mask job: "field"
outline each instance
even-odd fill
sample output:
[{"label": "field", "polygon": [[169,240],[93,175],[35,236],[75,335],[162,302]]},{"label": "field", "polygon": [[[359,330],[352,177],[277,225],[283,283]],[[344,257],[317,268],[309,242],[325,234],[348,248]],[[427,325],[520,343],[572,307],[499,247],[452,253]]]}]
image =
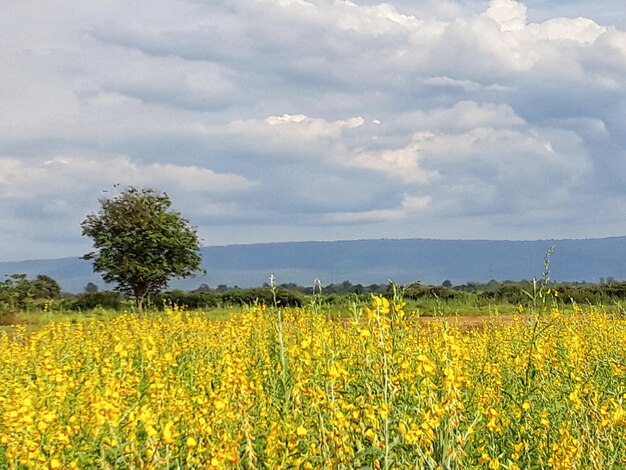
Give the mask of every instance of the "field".
[{"label": "field", "polygon": [[626,321],[620,316],[593,306],[560,311],[545,297],[534,309],[520,308],[504,321],[496,311],[479,322],[448,318],[422,319],[401,301],[373,296],[369,307],[355,306],[346,317],[336,318],[314,302],[301,309],[258,306],[233,312],[229,317],[173,309],[139,318],[131,314],[77,321],[54,321],[32,332],[23,325],[0,332],[0,468],[432,468],[625,468],[626,462]]}]

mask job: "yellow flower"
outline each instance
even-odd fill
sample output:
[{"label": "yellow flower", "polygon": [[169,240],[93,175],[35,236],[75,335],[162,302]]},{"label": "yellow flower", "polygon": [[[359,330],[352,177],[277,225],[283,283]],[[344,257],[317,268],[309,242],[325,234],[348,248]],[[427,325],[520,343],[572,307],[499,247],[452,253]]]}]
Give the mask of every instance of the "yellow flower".
[{"label": "yellow flower", "polygon": [[371,305],[371,309],[383,315],[389,314],[390,310],[390,304],[387,298],[380,296],[373,295],[372,298]]},{"label": "yellow flower", "polygon": [[173,443],[174,441],[172,429],[173,425],[171,422],[167,422],[163,429],[162,434],[162,438],[164,443],[169,444]]},{"label": "yellow flower", "polygon": [[296,430],[296,434],[300,437],[303,437],[307,435],[307,430],[304,426],[300,425]]},{"label": "yellow flower", "polygon": [[492,458],[489,463],[488,468],[493,470],[497,470],[499,469],[501,464],[497,458]]},{"label": "yellow flower", "polygon": [[337,368],[333,363],[328,369],[328,375],[332,378],[336,379],[340,377],[340,374]]}]

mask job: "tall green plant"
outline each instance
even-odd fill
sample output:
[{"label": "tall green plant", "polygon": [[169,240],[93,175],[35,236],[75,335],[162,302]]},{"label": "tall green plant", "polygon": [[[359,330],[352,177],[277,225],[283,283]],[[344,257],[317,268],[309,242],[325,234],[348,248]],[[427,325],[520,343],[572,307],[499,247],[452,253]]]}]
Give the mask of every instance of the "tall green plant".
[{"label": "tall green plant", "polygon": [[525,290],[522,291],[531,299],[534,308],[538,307],[539,300],[544,306],[546,301],[547,296],[551,294],[552,290],[549,288],[550,278],[550,258],[554,250],[554,245],[551,245],[548,249],[544,257],[544,268],[542,274],[541,280],[538,281],[534,276],[533,279],[533,288],[532,293]]}]

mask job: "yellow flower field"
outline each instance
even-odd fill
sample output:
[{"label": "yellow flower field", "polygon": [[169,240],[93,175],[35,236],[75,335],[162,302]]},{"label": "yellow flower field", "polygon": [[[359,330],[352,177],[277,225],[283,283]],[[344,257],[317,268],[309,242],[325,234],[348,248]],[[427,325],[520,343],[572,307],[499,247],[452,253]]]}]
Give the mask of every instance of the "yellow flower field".
[{"label": "yellow flower field", "polygon": [[202,314],[173,311],[140,319],[127,313],[109,321],[55,323],[29,335],[22,331],[0,335],[0,468],[232,468],[617,468],[626,466],[626,321],[592,309],[565,314],[551,309],[536,315],[524,312],[511,323],[491,322],[480,328],[462,328],[453,320],[424,322],[385,299],[374,296],[371,306],[345,320],[332,320],[314,308],[301,309],[253,308],[224,321],[211,320]]}]

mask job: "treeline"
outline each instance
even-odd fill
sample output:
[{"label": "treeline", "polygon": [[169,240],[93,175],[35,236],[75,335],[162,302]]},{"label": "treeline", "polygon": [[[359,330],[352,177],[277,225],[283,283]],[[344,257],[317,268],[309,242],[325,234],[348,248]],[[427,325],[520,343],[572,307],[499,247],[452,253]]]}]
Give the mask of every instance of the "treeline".
[{"label": "treeline", "polygon": [[[101,292],[95,284],[90,283],[85,286],[85,292],[79,294],[63,293],[57,281],[47,275],[39,275],[29,280],[25,274],[12,274],[0,283],[0,312],[11,312],[35,310],[52,311],[86,311],[98,308],[116,310],[131,308],[134,302],[119,292],[107,290]],[[168,305],[178,305],[193,309],[211,308],[225,306],[250,305],[257,303],[271,305],[275,302],[279,305],[296,307],[305,304],[305,295],[296,289],[290,289],[280,286],[273,290],[268,287],[245,289],[234,287],[220,286],[219,290],[202,288],[191,292],[176,290],[149,295],[147,303],[152,309],[161,309]]]},{"label": "treeline", "polygon": [[[335,294],[339,295],[354,294],[383,294],[387,292],[388,284],[372,284],[368,285],[358,284],[353,284],[347,280],[340,283],[334,283],[324,286],[317,283],[313,286],[301,286],[294,283],[283,283],[276,286],[280,289],[294,292],[298,292],[304,295],[322,294],[329,295]],[[244,290],[237,286],[231,287],[225,284],[220,284],[214,289],[206,284],[201,284],[197,289],[191,292],[212,293],[219,293],[231,291]],[[268,283],[264,283],[260,288],[268,289],[271,287]]]},{"label": "treeline", "polygon": [[[174,290],[153,294],[148,298],[146,307],[160,309],[167,305],[178,305],[193,309],[202,309],[229,306],[260,304],[272,305],[275,301],[280,306],[301,306],[306,304],[313,295],[326,304],[336,304],[348,300],[367,300],[371,294],[392,296],[391,286],[387,284],[352,284],[349,280],[324,286],[301,286],[291,283],[280,284],[273,290],[268,284],[255,288],[240,288],[236,286],[219,285],[214,289],[205,284],[193,291]],[[85,292],[78,294],[63,293],[58,283],[49,276],[39,275],[32,279],[23,274],[15,274],[6,277],[0,284],[0,311],[14,311],[39,309],[53,311],[85,311],[97,308],[119,310],[132,307],[132,301],[115,291],[99,291],[95,284],[89,283],[85,288]],[[402,288],[405,299],[419,302],[433,300],[442,302],[455,301],[481,305],[498,304],[525,305],[530,303],[534,287],[532,281],[500,281],[493,280],[485,283],[473,282],[453,286],[448,280],[436,286],[415,282]],[[550,287],[558,291],[561,303],[602,304],[626,300],[626,282],[609,279],[600,284],[582,283],[550,283]]]},{"label": "treeline", "polygon": [[[161,310],[167,306],[176,305],[191,309],[204,309],[229,306],[237,306],[259,304],[271,305],[275,302],[282,306],[299,307],[305,304],[305,296],[298,292],[279,288],[274,293],[268,288],[255,288],[249,289],[229,288],[225,290],[208,292],[176,290],[152,294],[146,299],[145,306],[150,309]],[[99,292],[88,292],[67,297],[63,302],[65,309],[85,311],[100,308],[118,310],[132,307],[133,302],[118,292],[112,291],[103,291]]]},{"label": "treeline", "polygon": [[[430,286],[416,285],[408,286],[405,290],[405,297],[412,300],[426,299],[453,300],[466,300],[471,298],[481,304],[501,304],[522,305],[529,304],[536,292],[537,285],[530,281],[506,281],[502,282],[492,281],[486,283],[470,283],[458,286]],[[581,283],[550,283],[546,286],[556,291],[561,302],[568,304],[574,303],[583,304],[605,304],[617,301],[626,300],[626,282],[613,281],[601,284]]]},{"label": "treeline", "polygon": [[[416,301],[455,301],[485,306],[494,304],[529,305],[537,287],[532,281],[490,281],[486,283],[474,282],[456,286],[448,285],[422,285],[419,281],[406,286],[401,286],[405,299]],[[271,288],[267,284],[260,288],[244,289],[237,287],[222,286],[214,290],[205,287],[194,291],[184,291],[176,290],[153,295],[150,301],[154,309],[168,304],[181,305],[197,309],[233,305],[250,305],[256,302],[271,305],[274,301]],[[389,297],[393,296],[391,284],[371,284],[366,286],[345,282],[314,288],[288,283],[278,285],[276,299],[279,305],[288,306],[302,306],[314,295],[327,304],[340,304],[348,300],[367,301],[372,293]],[[558,292],[558,298],[561,303],[570,304],[574,302],[580,304],[607,304],[618,301],[626,300],[626,282],[613,281],[602,284],[578,283],[549,283],[548,287]]]}]

